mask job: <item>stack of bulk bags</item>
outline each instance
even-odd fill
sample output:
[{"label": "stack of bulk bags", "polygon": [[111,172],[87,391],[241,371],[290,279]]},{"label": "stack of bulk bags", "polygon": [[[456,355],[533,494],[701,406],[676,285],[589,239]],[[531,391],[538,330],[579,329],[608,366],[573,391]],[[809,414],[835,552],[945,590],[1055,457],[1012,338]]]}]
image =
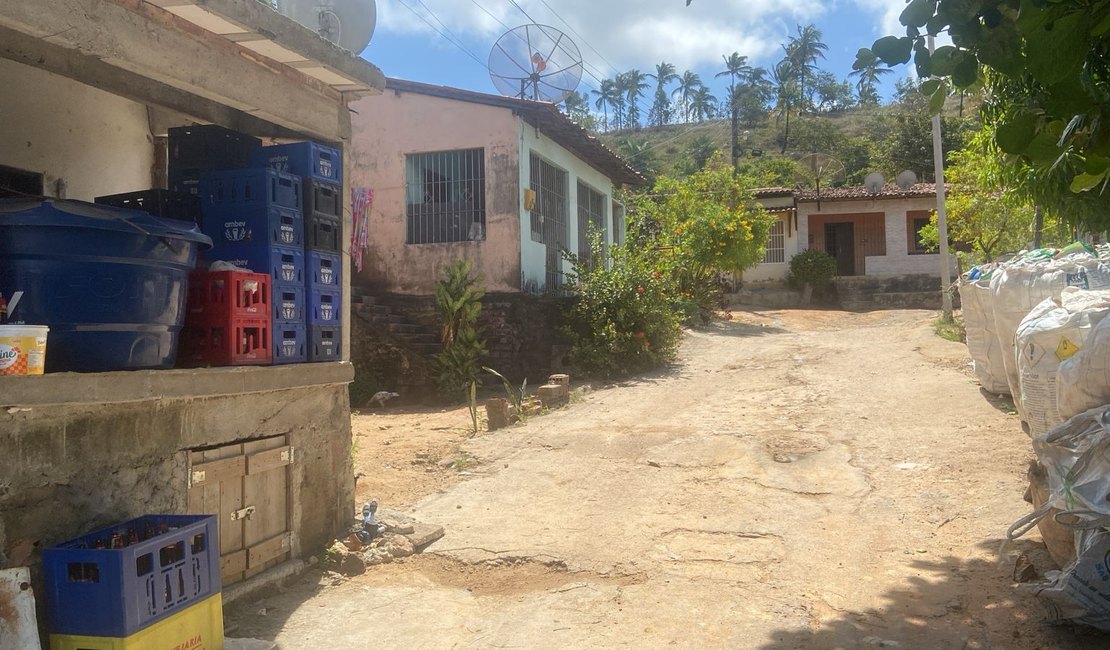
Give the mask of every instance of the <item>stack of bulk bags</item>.
[{"label": "stack of bulk bags", "polygon": [[992,303],[993,297],[990,286],[991,277],[1000,271],[997,265],[985,265],[973,269],[962,276],[958,287],[966,334],[966,342],[969,353],[972,358],[975,373],[983,389],[996,394],[1010,394],[1005,370],[1003,350],[996,332]]},{"label": "stack of bulk bags", "polygon": [[1024,429],[1031,436],[1038,437],[1065,421],[1057,407],[1057,376],[1061,362],[1069,359],[1083,348],[1092,329],[1110,313],[1110,291],[1085,291],[1075,287],[1066,287],[1058,298],[1050,298],[1035,307],[1020,323],[1016,335],[1017,352],[1016,365],[1019,377],[1020,391],[1014,393]]},{"label": "stack of bulk bags", "polygon": [[1019,325],[1032,309],[1048,298],[1058,298],[1065,287],[1069,286],[1094,290],[1110,288],[1110,268],[1082,245],[1074,245],[1058,252],[1053,249],[1040,249],[1023,254],[1006,264],[991,278],[992,302],[997,335],[1001,346],[1008,384],[1016,404],[1020,410],[1020,380],[1017,364],[1017,348],[1015,339]]},{"label": "stack of bulk bags", "polygon": [[1110,319],[1104,319],[1093,326],[1084,346],[1073,356],[1060,364],[1057,381],[1057,407],[1061,418],[1066,419],[1093,408],[1110,403]]}]

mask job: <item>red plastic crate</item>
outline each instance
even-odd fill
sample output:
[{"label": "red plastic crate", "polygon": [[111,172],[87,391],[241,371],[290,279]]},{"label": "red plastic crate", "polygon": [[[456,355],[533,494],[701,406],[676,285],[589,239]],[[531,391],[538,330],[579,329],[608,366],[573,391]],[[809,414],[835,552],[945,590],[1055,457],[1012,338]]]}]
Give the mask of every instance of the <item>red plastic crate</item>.
[{"label": "red plastic crate", "polygon": [[242,271],[219,271],[215,272],[195,271],[190,274],[186,316],[186,326],[222,325],[231,323],[233,319],[252,318],[267,318],[270,313],[272,278],[267,274]]},{"label": "red plastic crate", "polygon": [[178,356],[179,364],[185,366],[214,366],[269,365],[272,360],[272,324],[268,318],[236,318],[225,324],[190,325],[183,328]]}]

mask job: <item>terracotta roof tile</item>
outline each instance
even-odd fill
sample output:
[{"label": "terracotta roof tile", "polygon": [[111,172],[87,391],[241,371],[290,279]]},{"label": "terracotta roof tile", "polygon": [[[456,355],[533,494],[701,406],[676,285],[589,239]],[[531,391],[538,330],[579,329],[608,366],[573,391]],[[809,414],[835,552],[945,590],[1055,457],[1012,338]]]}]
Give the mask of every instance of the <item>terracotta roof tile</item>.
[{"label": "terracotta roof tile", "polygon": [[936,190],[935,183],[917,183],[904,190],[898,186],[890,185],[885,186],[877,193],[872,192],[865,187],[859,186],[821,189],[820,195],[814,190],[799,190],[795,193],[796,201],[805,202],[833,200],[863,200],[901,198],[919,198],[935,196]]}]

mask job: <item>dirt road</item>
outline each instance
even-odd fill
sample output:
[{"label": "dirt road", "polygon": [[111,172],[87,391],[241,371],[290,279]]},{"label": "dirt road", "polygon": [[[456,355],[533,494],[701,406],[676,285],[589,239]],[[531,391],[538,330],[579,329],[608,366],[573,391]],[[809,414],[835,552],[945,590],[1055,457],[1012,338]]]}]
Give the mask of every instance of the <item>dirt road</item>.
[{"label": "dirt road", "polygon": [[390,413],[356,417],[360,493],[446,528],[446,536],[424,554],[341,581],[315,571],[283,593],[230,609],[230,634],[276,639],[282,648],[526,648],[655,647],[732,648],[1106,648],[1107,638],[1045,624],[1037,601],[1011,584],[1015,556],[1024,551],[1038,563],[1045,558],[1035,534],[999,551],[1006,526],[1029,509],[1022,499],[1031,445],[1006,407],[984,399],[969,371],[964,346],[937,338],[930,329],[932,312],[737,312],[734,320],[689,333],[675,369],[654,376],[590,392],[569,407],[501,432],[464,439],[465,412]]}]

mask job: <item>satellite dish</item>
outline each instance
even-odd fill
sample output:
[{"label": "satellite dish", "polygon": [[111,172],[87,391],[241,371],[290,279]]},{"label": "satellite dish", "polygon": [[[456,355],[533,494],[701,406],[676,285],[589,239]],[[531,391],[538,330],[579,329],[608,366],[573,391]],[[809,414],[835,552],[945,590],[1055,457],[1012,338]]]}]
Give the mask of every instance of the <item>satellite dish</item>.
[{"label": "satellite dish", "polygon": [[908,191],[910,187],[917,183],[917,178],[915,173],[910,170],[905,170],[896,175],[896,184],[904,191]]},{"label": "satellite dish", "polygon": [[822,182],[828,184],[845,181],[845,165],[837,159],[829,155],[821,153],[812,153],[802,156],[798,161],[798,171],[796,175],[796,181],[799,186],[810,187],[815,187],[819,193]]},{"label": "satellite dish", "polygon": [[369,43],[376,25],[376,7],[375,0],[275,0],[274,7],[277,11],[316,32],[323,38],[357,55],[361,53]]},{"label": "satellite dish", "polygon": [[538,24],[527,24],[515,28],[503,34],[494,45],[489,56],[489,73],[494,85],[502,95],[537,101],[559,103],[576,90],[583,74],[583,66],[581,54],[574,42],[562,32],[552,27]]},{"label": "satellite dish", "polygon": [[864,186],[871,194],[877,194],[881,191],[885,184],[885,177],[880,172],[874,172],[867,175],[864,180]]}]

